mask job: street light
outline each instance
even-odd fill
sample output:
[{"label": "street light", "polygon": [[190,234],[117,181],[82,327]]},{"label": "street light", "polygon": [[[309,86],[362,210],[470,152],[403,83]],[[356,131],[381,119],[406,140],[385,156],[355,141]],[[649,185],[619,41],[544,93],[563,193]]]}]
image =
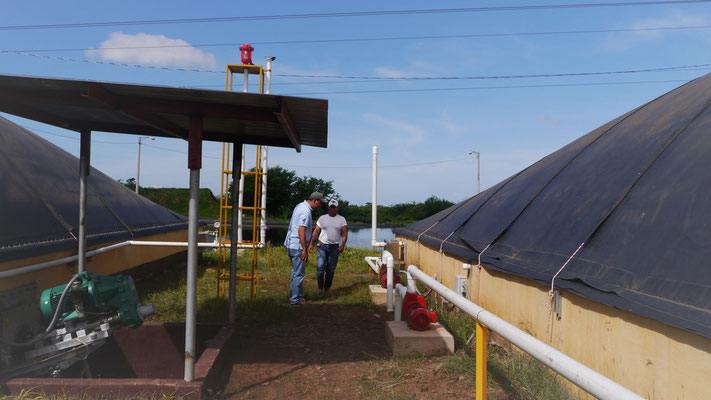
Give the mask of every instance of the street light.
[{"label": "street light", "polygon": [[477,162],[477,194],[480,193],[480,153],[476,151],[470,150],[468,153],[470,156],[474,154],[476,156]]},{"label": "street light", "polygon": [[142,140],[145,139],[155,140],[155,137],[153,137],[139,136],[138,141],[138,149],[137,166],[137,170],[135,184],[135,193],[139,194],[139,184],[140,170],[141,148]]}]

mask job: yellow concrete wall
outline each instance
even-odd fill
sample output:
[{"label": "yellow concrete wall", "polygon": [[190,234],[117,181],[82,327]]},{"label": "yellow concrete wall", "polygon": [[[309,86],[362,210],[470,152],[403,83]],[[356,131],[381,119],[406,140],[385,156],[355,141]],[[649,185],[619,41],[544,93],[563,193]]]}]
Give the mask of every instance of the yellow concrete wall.
[{"label": "yellow concrete wall", "polygon": [[[130,246],[95,255],[87,260],[87,270],[97,273],[108,275],[122,271],[172,255],[187,250],[183,247],[163,247]],[[38,295],[45,289],[66,283],[76,271],[77,263],[74,262],[0,280],[0,290],[11,289],[32,282],[37,282]],[[76,254],[75,250],[66,251],[4,262],[0,263],[0,271],[2,271],[71,256]],[[154,241],[187,241],[187,230],[182,230],[142,237],[139,240]],[[110,245],[119,242],[113,242],[92,246],[89,250]]]},{"label": "yellow concrete wall", "polygon": [[[562,317],[559,321],[546,306],[548,289],[530,280],[499,272],[474,267],[467,282],[472,300],[484,308],[578,361],[648,399],[711,399],[711,339],[590,300],[563,290]],[[405,243],[406,265],[413,264],[431,276],[438,272],[442,283],[452,289],[455,274],[466,275],[462,267],[463,260],[456,259],[415,241],[399,237]]]}]

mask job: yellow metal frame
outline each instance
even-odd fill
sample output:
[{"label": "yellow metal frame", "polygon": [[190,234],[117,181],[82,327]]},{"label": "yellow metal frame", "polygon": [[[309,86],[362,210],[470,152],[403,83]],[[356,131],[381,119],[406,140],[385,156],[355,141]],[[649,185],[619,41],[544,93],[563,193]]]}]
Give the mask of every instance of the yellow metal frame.
[{"label": "yellow metal frame", "polygon": [[[223,142],[221,172],[221,191],[218,236],[219,243],[218,252],[218,274],[217,295],[219,299],[224,296],[226,283],[230,278],[228,253],[231,242],[228,238],[227,226],[233,206],[227,198],[227,193],[231,177],[240,166],[230,165],[233,144]],[[243,240],[238,243],[252,246],[251,273],[235,274],[236,281],[250,281],[250,309],[255,303],[257,291],[257,281],[264,278],[259,275],[258,260],[259,231],[261,212],[264,208],[261,202],[261,184],[264,173],[261,167],[262,146],[256,146],[255,171],[240,171],[242,180],[249,176],[254,176],[254,206],[238,208],[243,211],[252,211],[253,215],[252,222],[252,240]],[[226,71],[225,90],[233,92],[234,74],[243,74],[246,69],[249,74],[255,74],[259,76],[259,93],[263,93],[264,83],[264,69],[259,65],[227,64]],[[232,190],[239,190],[236,186]]]}]

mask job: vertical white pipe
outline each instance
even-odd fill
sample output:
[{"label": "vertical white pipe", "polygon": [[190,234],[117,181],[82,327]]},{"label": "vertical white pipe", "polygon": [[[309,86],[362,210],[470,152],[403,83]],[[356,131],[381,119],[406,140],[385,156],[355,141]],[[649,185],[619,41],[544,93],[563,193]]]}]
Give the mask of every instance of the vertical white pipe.
[{"label": "vertical white pipe", "polygon": [[243,241],[243,213],[242,208],[244,201],[244,180],[241,174],[245,167],[245,146],[243,143],[241,146],[241,154],[242,154],[240,166],[238,171],[235,171],[235,166],[233,163],[233,173],[237,173],[240,174],[239,185],[238,212],[238,216],[237,225],[238,223],[237,238],[239,244]]},{"label": "vertical white pipe", "polygon": [[387,311],[389,312],[393,311],[393,292],[394,270],[394,259],[391,253],[387,251],[383,251],[382,255],[382,259],[386,266],[386,279],[387,301]]},{"label": "vertical white pipe", "polygon": [[87,201],[88,179],[90,168],[91,138],[91,130],[81,131],[80,142],[80,184],[79,213],[78,252],[79,256],[78,263],[78,273],[85,271],[86,263],[86,215]]},{"label": "vertical white pipe", "polygon": [[408,293],[415,293],[417,292],[416,285],[416,281],[410,273],[411,272],[406,272],[407,278],[407,289]]},{"label": "vertical white pipe", "polygon": [[371,204],[372,208],[371,215],[371,241],[373,246],[375,246],[377,241],[376,235],[377,223],[377,166],[378,150],[377,146],[373,146],[372,149],[372,199]]},{"label": "vertical white pipe", "polygon": [[402,285],[398,283],[395,287],[395,302],[394,317],[394,321],[402,321],[402,313],[403,299],[407,291],[407,289]]},{"label": "vertical white pipe", "polygon": [[194,379],[195,355],[196,303],[197,281],[198,239],[199,199],[200,168],[190,168],[190,188],[188,224],[188,250],[186,292],[185,353],[185,363],[184,380],[189,382]]},{"label": "vertical white pipe", "polygon": [[[260,242],[266,244],[266,213],[267,191],[268,154],[268,146],[262,146],[262,180],[261,205],[262,203],[260,230]],[[265,57],[267,61],[267,66],[265,71],[266,75],[266,94],[270,94],[271,90],[271,75],[272,61],[276,59],[276,57]]]},{"label": "vertical white pipe", "polygon": [[267,191],[267,183],[268,161],[268,146],[262,146],[262,153],[261,166],[263,174],[262,176],[261,195],[261,206],[262,208],[260,212],[260,243],[266,243],[266,213]]},{"label": "vertical white pipe", "polygon": [[243,92],[248,92],[249,76],[249,72],[247,68],[244,68],[243,73],[244,79]]}]

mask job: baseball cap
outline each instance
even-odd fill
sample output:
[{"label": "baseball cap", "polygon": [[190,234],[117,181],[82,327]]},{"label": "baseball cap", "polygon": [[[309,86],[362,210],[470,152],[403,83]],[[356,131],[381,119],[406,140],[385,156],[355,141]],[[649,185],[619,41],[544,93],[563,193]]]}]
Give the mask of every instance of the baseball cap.
[{"label": "baseball cap", "polygon": [[328,206],[331,207],[331,206],[338,207],[339,205],[338,201],[336,199],[332,199],[328,202]]},{"label": "baseball cap", "polygon": [[310,195],[309,200],[313,199],[317,199],[323,202],[324,201],[324,197],[322,193],[318,192],[314,192]]}]

